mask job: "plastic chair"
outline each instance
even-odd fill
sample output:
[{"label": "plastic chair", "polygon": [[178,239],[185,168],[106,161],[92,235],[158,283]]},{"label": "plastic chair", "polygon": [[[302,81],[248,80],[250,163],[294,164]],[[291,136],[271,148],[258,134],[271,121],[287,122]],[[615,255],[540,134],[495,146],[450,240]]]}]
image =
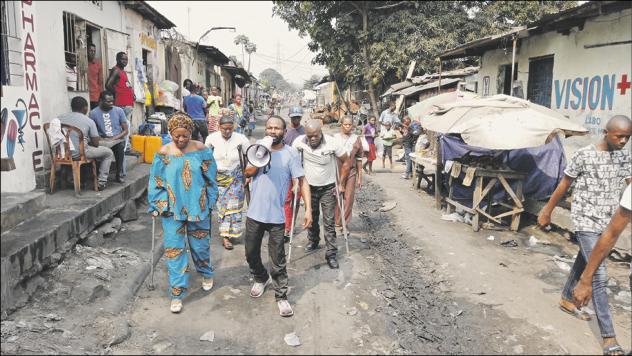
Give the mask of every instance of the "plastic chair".
[{"label": "plastic chair", "polygon": [[[50,194],[54,193],[57,167],[66,165],[72,167],[74,189],[76,194],[80,196],[80,172],[82,164],[91,164],[94,184],[94,190],[98,192],[98,184],[96,160],[86,158],[83,134],[81,130],[71,125],[61,124],[62,130],[65,137],[64,141],[56,146],[52,147],[48,131],[50,123],[45,123],[44,128],[51,155]],[[72,131],[78,136],[79,146],[79,153],[80,155],[78,159],[73,159],[70,149],[70,138]],[[61,145],[64,145],[65,151],[63,157],[61,151]],[[64,184],[62,179],[62,189]]]}]

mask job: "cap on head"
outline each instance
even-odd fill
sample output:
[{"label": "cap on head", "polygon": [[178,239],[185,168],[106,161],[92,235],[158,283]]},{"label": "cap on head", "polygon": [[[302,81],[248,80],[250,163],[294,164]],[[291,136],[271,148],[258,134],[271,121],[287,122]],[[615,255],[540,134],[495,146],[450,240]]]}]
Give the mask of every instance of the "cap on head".
[{"label": "cap on head", "polygon": [[303,115],[303,111],[302,107],[298,106],[294,106],[290,108],[289,115],[290,118],[297,117],[302,117]]}]

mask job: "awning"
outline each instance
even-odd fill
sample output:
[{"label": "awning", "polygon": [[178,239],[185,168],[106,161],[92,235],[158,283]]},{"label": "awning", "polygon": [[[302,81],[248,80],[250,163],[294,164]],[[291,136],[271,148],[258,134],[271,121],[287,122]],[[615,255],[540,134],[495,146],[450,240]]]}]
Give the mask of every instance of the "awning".
[{"label": "awning", "polygon": [[249,73],[244,69],[240,67],[226,66],[222,66],[221,68],[226,70],[233,78],[235,82],[240,88],[244,87],[246,83],[250,83],[251,82]]},{"label": "awning", "polygon": [[[403,95],[407,97],[423,91],[435,88],[439,86],[439,82],[438,80],[431,83],[420,85],[408,87],[392,93],[392,95]],[[451,85],[462,80],[459,78],[454,78],[452,79],[444,79],[440,82],[442,87]]]},{"label": "awning", "polygon": [[226,64],[230,61],[228,57],[222,52],[217,48],[213,46],[198,44],[198,52],[203,54],[214,60],[217,64],[222,65]]},{"label": "awning", "polygon": [[154,23],[158,29],[169,29],[177,26],[152,7],[145,1],[125,1],[124,4],[126,8],[132,9],[138,12],[144,17]]},{"label": "awning", "polygon": [[390,86],[388,90],[386,90],[381,96],[380,94],[380,98],[382,98],[389,95],[394,95],[395,93],[396,92],[401,90],[412,86],[414,84],[410,81],[402,81],[404,82],[397,83]]}]

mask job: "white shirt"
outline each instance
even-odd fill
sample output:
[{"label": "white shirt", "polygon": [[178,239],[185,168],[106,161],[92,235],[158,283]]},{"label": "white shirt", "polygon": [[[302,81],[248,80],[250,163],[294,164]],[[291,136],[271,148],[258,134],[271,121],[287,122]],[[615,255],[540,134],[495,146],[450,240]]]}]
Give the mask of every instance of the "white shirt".
[{"label": "white shirt", "polygon": [[632,201],[631,203],[632,197],[632,193],[631,188],[632,184],[629,184],[625,190],[622,197],[621,198],[620,202],[620,206],[629,211],[632,210]]},{"label": "white shirt", "polygon": [[343,135],[340,133],[335,133],[334,137],[339,143],[343,148],[346,154],[350,155],[353,149],[353,147],[357,140],[359,136],[355,134],[351,134],[350,136]]},{"label": "white shirt", "polygon": [[302,149],[303,163],[305,177],[309,185],[319,187],[335,183],[336,179],[336,171],[334,167],[335,161],[330,153],[334,153],[338,158],[346,154],[345,150],[340,141],[329,135],[323,134],[323,140],[318,148],[312,149],[307,142],[306,135],[298,136],[294,141],[292,146],[301,152]]},{"label": "white shirt", "polygon": [[205,141],[205,145],[210,148],[212,147],[217,166],[217,170],[221,172],[227,171],[231,171],[237,168],[240,164],[239,155],[237,147],[240,145],[242,146],[242,153],[245,154],[246,150],[250,145],[250,142],[248,138],[242,134],[233,132],[230,138],[226,141],[219,130],[210,134]]}]

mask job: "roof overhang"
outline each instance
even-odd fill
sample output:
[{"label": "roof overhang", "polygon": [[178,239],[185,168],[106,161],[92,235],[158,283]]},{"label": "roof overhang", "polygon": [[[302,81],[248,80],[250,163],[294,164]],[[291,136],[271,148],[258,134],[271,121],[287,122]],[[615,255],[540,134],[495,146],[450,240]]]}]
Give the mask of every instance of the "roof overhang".
[{"label": "roof overhang", "polygon": [[225,70],[232,76],[234,81],[236,82],[239,87],[243,87],[247,84],[245,83],[250,83],[251,81],[249,73],[244,69],[240,67],[226,66],[222,66],[221,68]]},{"label": "roof overhang", "polygon": [[[439,85],[439,81],[437,80],[430,83],[425,84],[421,85],[412,86],[390,93],[393,95],[402,95],[406,97],[431,89],[437,88]],[[457,83],[463,79],[457,78],[451,79],[445,79],[441,80],[441,87],[449,87],[453,84]]]},{"label": "roof overhang", "polygon": [[512,46],[508,43],[516,37],[517,40],[545,32],[556,31],[567,34],[570,29],[577,26],[583,28],[586,19],[632,8],[632,2],[626,1],[590,1],[580,6],[553,14],[546,15],[537,21],[532,22],[525,26],[515,28],[505,33],[489,36],[466,43],[462,45],[446,51],[440,54],[440,60],[446,60],[474,56],[482,56],[486,51],[500,48],[505,44]]},{"label": "roof overhang", "polygon": [[151,21],[155,24],[158,29],[169,29],[177,26],[152,7],[145,1],[124,1],[125,8],[132,9],[139,13],[147,19]]},{"label": "roof overhang", "polygon": [[[200,44],[197,44],[197,49],[198,53],[202,53],[215,61],[218,65],[223,65],[227,64],[230,60],[226,55],[217,48],[213,46],[209,46]],[[195,47],[196,43],[191,43]]]}]

